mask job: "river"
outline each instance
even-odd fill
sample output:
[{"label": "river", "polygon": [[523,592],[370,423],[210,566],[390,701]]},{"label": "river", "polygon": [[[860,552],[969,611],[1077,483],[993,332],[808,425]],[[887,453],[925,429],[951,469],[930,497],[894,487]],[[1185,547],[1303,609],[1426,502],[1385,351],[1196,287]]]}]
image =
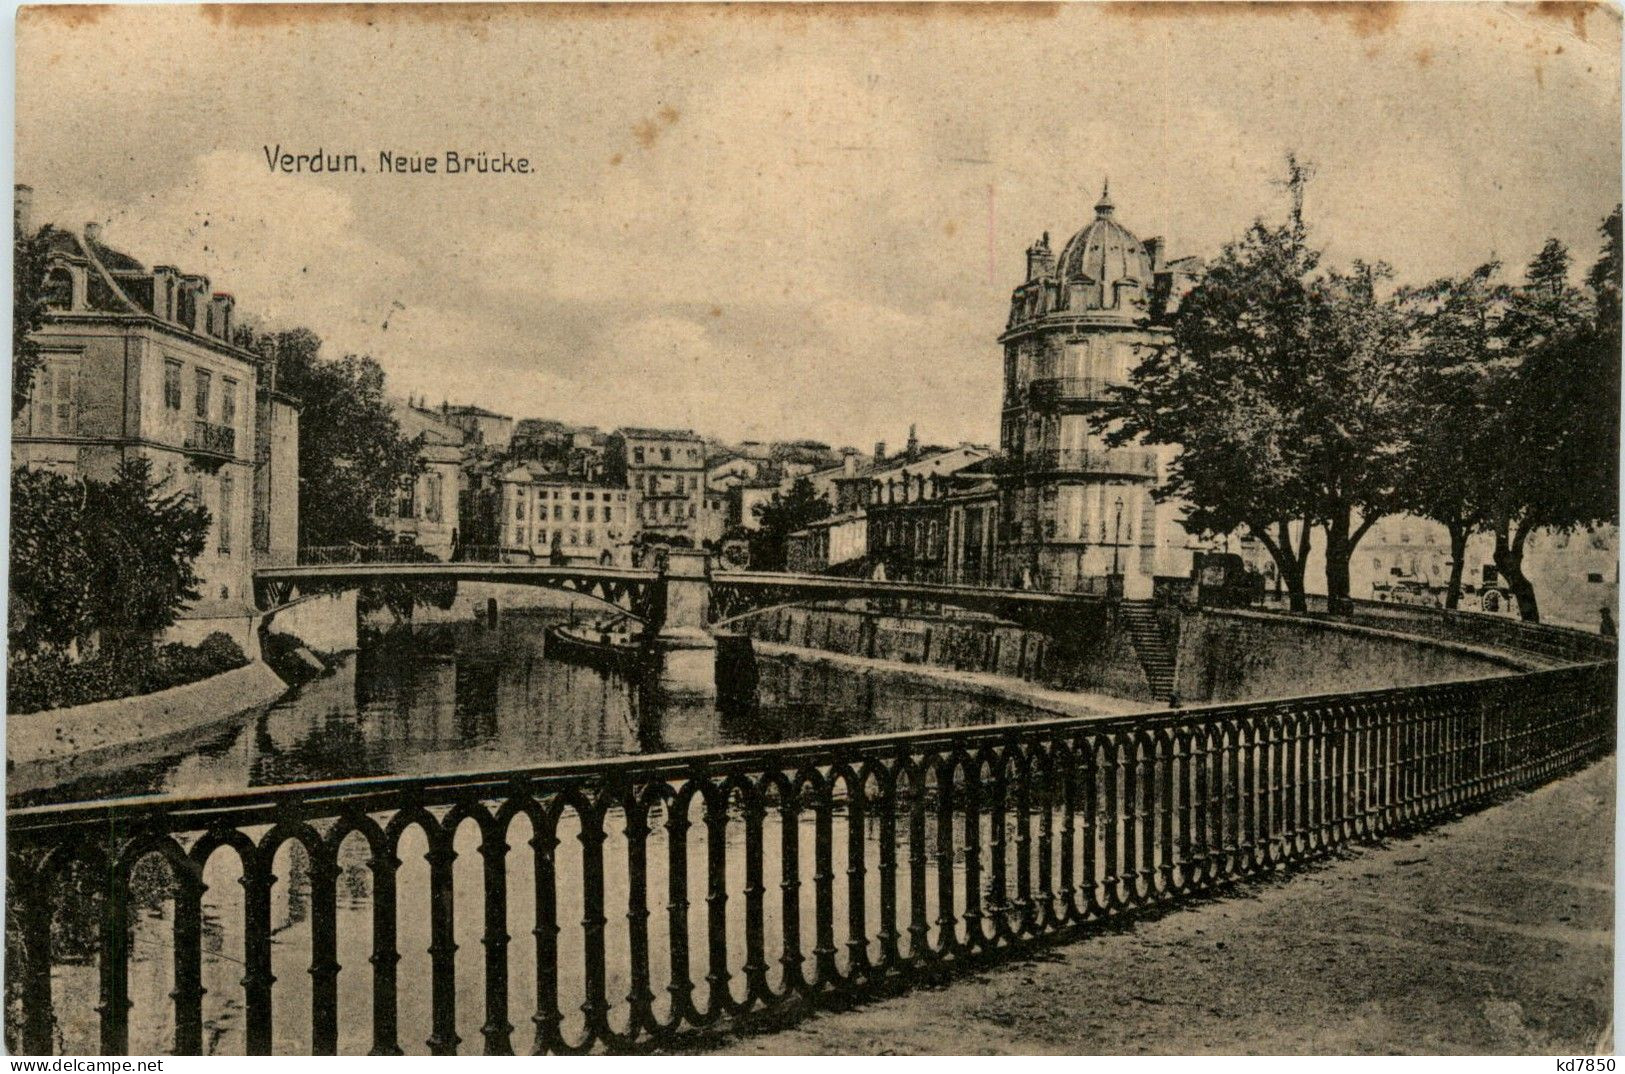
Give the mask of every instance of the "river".
[{"label": "river", "polygon": [[[190,795],[319,780],[401,774],[443,774],[747,743],[767,743],[1021,720],[1046,714],[886,672],[780,657],[761,660],[758,703],[749,717],[725,717],[700,682],[666,679],[642,683],[548,657],[544,632],[571,611],[545,607],[507,613],[493,629],[472,618],[370,635],[330,671],[264,709],[220,725],[175,756],[151,758],[17,797],[12,805],[91,800],[140,794]],[[216,1054],[242,1051],[241,899],[236,862],[216,853],[205,872],[204,953],[206,1050]],[[278,854],[273,912],[277,1052],[298,1054],[309,1049],[309,868],[302,847],[290,843]],[[172,1033],[172,907],[155,860],[132,908],[132,1051],[165,1052]],[[340,927],[342,1051],[365,1051],[370,1040],[369,879],[362,842],[354,837],[341,848]],[[60,914],[54,981],[60,1050],[69,1054],[95,1051],[96,971],[91,928],[69,909]],[[459,1024],[467,1047],[477,1047],[480,1012],[479,861],[471,825],[458,838],[458,904]],[[420,835],[410,828],[399,849],[401,982],[427,979],[427,901]],[[402,1044],[420,1052],[427,1032],[426,989],[405,987],[401,996]],[[521,935],[534,915],[524,874],[528,854],[510,858],[510,930]],[[511,947],[515,1022],[525,1026],[530,952],[519,942]],[[560,921],[580,920],[579,892],[561,860]],[[568,928],[561,937],[561,990],[568,997],[580,964]],[[611,868],[605,898],[625,904],[624,869]],[[625,966],[612,957],[611,987],[624,996]],[[508,841],[515,847],[529,837],[521,816]],[[652,892],[665,891],[658,864],[650,876]],[[694,874],[690,890],[703,890],[703,873]]]}]

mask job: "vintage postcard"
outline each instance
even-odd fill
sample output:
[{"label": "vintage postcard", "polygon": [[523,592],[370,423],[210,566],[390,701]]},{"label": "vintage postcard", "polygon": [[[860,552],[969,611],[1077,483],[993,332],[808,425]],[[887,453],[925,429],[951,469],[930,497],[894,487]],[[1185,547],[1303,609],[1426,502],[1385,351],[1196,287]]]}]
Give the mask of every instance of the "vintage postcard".
[{"label": "vintage postcard", "polygon": [[1612,1053],[1621,316],[1621,9],[1604,3],[1000,4],[404,4],[24,6],[16,16],[14,268],[7,602],[4,1047],[22,1055],[990,1054],[1597,1055]]}]

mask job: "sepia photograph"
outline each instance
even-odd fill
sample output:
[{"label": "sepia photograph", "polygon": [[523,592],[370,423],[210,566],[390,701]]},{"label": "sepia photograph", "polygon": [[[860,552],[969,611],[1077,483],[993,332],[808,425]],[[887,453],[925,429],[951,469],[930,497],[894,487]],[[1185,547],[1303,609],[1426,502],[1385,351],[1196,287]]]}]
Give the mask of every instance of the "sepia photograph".
[{"label": "sepia photograph", "polygon": [[13,325],[6,578],[4,1051],[27,1056],[992,1055],[1561,1056],[1582,1064],[1614,1053],[1622,236],[1620,4],[1420,3],[499,3],[26,5],[15,10]]}]

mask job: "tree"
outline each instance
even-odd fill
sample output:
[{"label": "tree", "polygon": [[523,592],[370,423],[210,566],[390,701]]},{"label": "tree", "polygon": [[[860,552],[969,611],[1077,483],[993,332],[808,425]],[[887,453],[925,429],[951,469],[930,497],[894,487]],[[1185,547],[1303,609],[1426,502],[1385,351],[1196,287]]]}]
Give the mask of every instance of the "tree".
[{"label": "tree", "polygon": [[47,309],[45,283],[52,229],[48,226],[28,236],[19,230],[14,231],[14,304],[12,364],[13,368],[12,413],[15,419],[27,406],[36,374],[44,361],[35,332],[44,324]]},{"label": "tree", "polygon": [[1497,571],[1517,602],[1522,619],[1539,622],[1538,597],[1522,566],[1527,539],[1537,529],[1569,530],[1618,520],[1619,328],[1617,315],[1620,271],[1619,210],[1603,222],[1604,249],[1583,290],[1569,283],[1571,259],[1564,245],[1550,239],[1528,267],[1523,284],[1511,291],[1499,328],[1501,359],[1487,373],[1485,393],[1494,419],[1489,425],[1486,496]]},{"label": "tree", "polygon": [[369,356],[347,355],[335,361],[321,358],[321,339],[308,329],[297,328],[264,335],[245,330],[238,341],[274,364],[276,388],[294,397],[300,404],[299,468],[300,482],[299,538],[301,547],[384,543],[389,535],[374,519],[379,504],[393,502],[404,484],[420,471],[419,442],[403,436],[384,393],[384,372]]},{"label": "tree", "polygon": [[1395,502],[1401,422],[1403,320],[1395,303],[1382,292],[1391,274],[1385,265],[1356,263],[1349,272],[1322,271],[1302,216],[1308,166],[1289,156],[1287,185],[1293,198],[1290,220],[1276,227],[1257,220],[1240,240],[1227,244],[1177,311],[1168,344],[1152,349],[1102,415],[1111,447],[1135,440],[1181,447],[1156,495],[1185,503],[1187,528],[1213,535],[1244,528],[1269,549],[1297,610],[1305,608],[1304,573],[1315,526],[1326,530],[1326,589],[1335,606],[1349,597],[1349,561],[1362,536]]},{"label": "tree", "polygon": [[201,596],[194,560],[205,550],[211,514],[186,491],[172,490],[152,478],[150,460],[132,457],[121,464],[113,482],[86,481],[85,512],[85,550],[90,562],[90,620],[101,633],[103,650],[117,662],[148,657],[155,635],[174,624],[180,610]]},{"label": "tree", "polygon": [[9,652],[15,657],[25,657],[43,651],[63,651],[83,637],[88,619],[90,564],[83,525],[85,489],[80,483],[51,471],[16,469],[11,473],[8,632]]},{"label": "tree", "polygon": [[180,610],[201,595],[193,562],[204,549],[210,515],[186,492],[166,489],[152,478],[148,459],[124,461],[113,481],[74,480],[52,473],[21,470],[12,473],[11,603],[8,636],[14,656],[61,652],[75,642],[99,633],[103,652],[116,664],[137,663],[149,656],[154,635],[173,624]]},{"label": "tree", "polygon": [[775,493],[768,502],[754,505],[753,512],[760,526],[751,534],[751,561],[753,566],[771,570],[785,569],[788,538],[793,533],[829,516],[833,508],[826,497],[820,496],[807,478],[800,477],[795,480],[787,494]]},{"label": "tree", "polygon": [[1403,295],[1412,325],[1410,432],[1400,484],[1400,507],[1445,526],[1452,555],[1445,607],[1458,609],[1468,538],[1488,524],[1491,492],[1486,473],[1501,416],[1490,409],[1490,384],[1502,355],[1498,324],[1511,290],[1496,280],[1500,264],[1491,261],[1462,277],[1441,279]]}]

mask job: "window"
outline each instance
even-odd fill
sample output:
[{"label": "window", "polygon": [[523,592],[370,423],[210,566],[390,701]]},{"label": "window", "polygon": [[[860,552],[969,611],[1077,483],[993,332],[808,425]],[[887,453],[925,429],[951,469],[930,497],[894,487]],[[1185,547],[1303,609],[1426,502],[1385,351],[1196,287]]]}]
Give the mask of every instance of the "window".
[{"label": "window", "polygon": [[569,532],[569,544],[574,546],[579,544],[579,532],[572,528]]},{"label": "window", "polygon": [[579,490],[573,490],[571,494],[571,500],[579,501],[581,497],[581,494]]},{"label": "window", "polygon": [[52,360],[37,373],[31,401],[34,414],[33,431],[36,435],[71,434],[77,431],[76,393],[78,370],[76,361]]},{"label": "window", "polygon": [[210,400],[211,374],[208,370],[198,369],[195,373],[195,414],[198,419],[207,420],[210,413]]},{"label": "window", "polygon": [[527,542],[527,531],[525,527],[521,526],[516,531],[515,545],[524,546]]},{"label": "window", "polygon": [[558,521],[562,520],[562,504],[556,504],[553,505],[552,512],[552,518],[554,521]]},{"label": "window", "polygon": [[635,464],[642,465],[645,461],[644,449],[641,447],[635,447],[633,450],[633,459]]},{"label": "window", "polygon": [[671,450],[668,446],[661,449],[661,461],[667,463],[671,462],[672,456]]},{"label": "window", "polygon": [[439,523],[443,521],[442,501],[444,482],[443,475],[436,473],[426,475],[426,494],[425,517],[432,522]]},{"label": "window", "polygon": [[397,496],[396,511],[397,517],[403,519],[410,519],[415,517],[415,490],[416,484],[413,478],[408,477],[402,479]]},{"label": "window", "polygon": [[547,542],[547,530],[544,528],[538,528],[536,532],[536,543],[545,545]]},{"label": "window", "polygon": [[595,498],[595,494],[591,491],[587,491],[585,494],[585,499],[592,502]]},{"label": "window", "polygon": [[178,412],[182,409],[182,364],[178,361],[171,359],[166,359],[164,365],[164,403],[167,410]]},{"label": "window", "polygon": [[595,541],[595,531],[589,529],[584,532],[584,543],[588,546],[594,545]]},{"label": "window", "polygon": [[581,513],[580,505],[572,505],[571,510],[571,521],[580,521]]},{"label": "window", "polygon": [[586,521],[590,523],[595,521],[595,508],[592,504],[586,507]]},{"label": "window", "polygon": [[1603,575],[1598,572],[1589,572],[1587,575],[1587,582],[1591,584],[1601,584],[1603,581]]},{"label": "window", "polygon": [[222,554],[229,554],[232,550],[232,527],[234,479],[229,470],[220,476],[219,482],[218,543],[218,551]]},{"label": "window", "polygon": [[610,506],[605,505],[602,510],[603,521],[607,523],[612,522],[612,510]]},{"label": "window", "polygon": [[230,378],[222,378],[221,410],[221,424],[235,429],[237,413],[237,394],[238,382]]},{"label": "window", "polygon": [[517,500],[515,504],[515,518],[522,521],[525,517],[525,506],[523,500]]}]

